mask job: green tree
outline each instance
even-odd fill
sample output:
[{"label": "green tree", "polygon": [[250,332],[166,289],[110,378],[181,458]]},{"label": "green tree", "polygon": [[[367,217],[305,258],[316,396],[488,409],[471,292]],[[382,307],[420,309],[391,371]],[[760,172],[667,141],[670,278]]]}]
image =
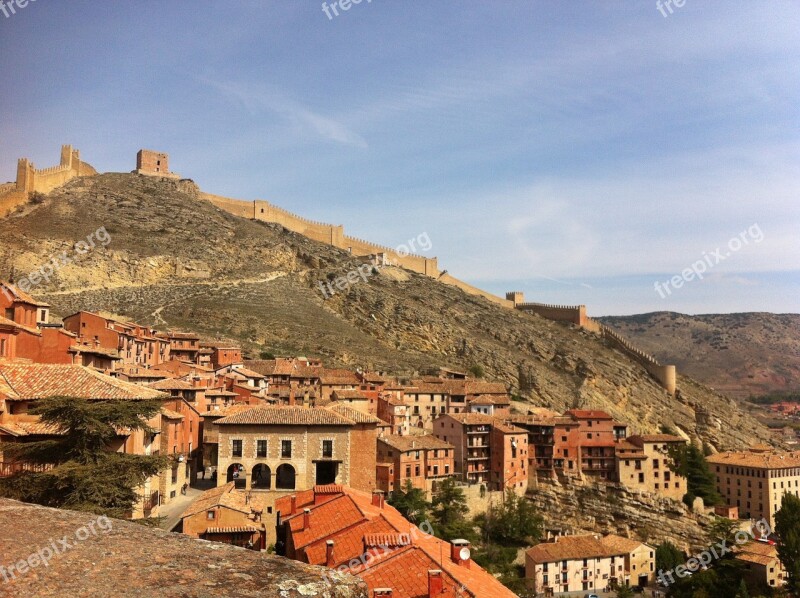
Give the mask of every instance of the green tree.
[{"label": "green tree", "polygon": [[508,492],[503,503],[497,507],[491,507],[483,517],[476,518],[483,533],[483,537],[487,537],[494,541],[499,541],[505,544],[510,543],[521,545],[538,540],[542,533],[543,519],[531,501],[519,496],[512,492]]},{"label": "green tree", "polygon": [[683,499],[690,507],[694,497],[701,497],[707,506],[720,504],[722,500],[716,489],[716,480],[709,467],[703,452],[694,445],[678,445],[670,448],[669,454],[670,462],[670,469],[687,479],[687,495]]},{"label": "green tree", "polygon": [[45,471],[36,472],[24,471],[0,480],[0,495],[19,500],[53,507],[87,511],[114,517],[125,517],[139,499],[136,489],[169,464],[170,457],[135,455],[111,451],[108,447],[118,436],[118,430],[123,430],[152,432],[145,421],[158,413],[161,405],[160,401],[90,401],[66,397],[56,397],[41,400],[31,412],[40,416],[42,423],[61,430],[61,434],[46,440],[3,446],[4,456],[12,460],[48,467]]},{"label": "green tree", "polygon": [[410,479],[407,479],[402,489],[396,490],[389,499],[388,502],[393,506],[408,520],[416,524],[426,521],[431,504],[427,502],[424,490],[414,488]]},{"label": "green tree", "polygon": [[775,516],[775,532],[779,539],[778,544],[778,555],[788,575],[787,589],[791,595],[800,595],[800,498],[789,493],[783,495],[781,507]]},{"label": "green tree", "polygon": [[473,541],[477,538],[473,526],[466,518],[468,507],[464,492],[457,484],[455,478],[446,478],[439,484],[432,501],[432,517],[437,535],[447,540],[462,538],[468,540]]},{"label": "green tree", "polygon": [[750,598],[746,583],[743,578],[740,583],[739,588],[735,597],[736,598]]},{"label": "green tree", "polygon": [[469,368],[469,372],[476,378],[483,378],[485,374],[485,370],[484,370],[483,366],[479,365],[480,364],[475,364]]},{"label": "green tree", "polygon": [[715,517],[709,529],[709,534],[712,540],[724,540],[731,546],[734,542],[734,538],[737,531],[739,531],[739,527],[737,523],[730,519],[722,517]]},{"label": "green tree", "polygon": [[616,593],[616,598],[631,598],[635,595],[632,589],[629,585],[622,585],[617,588]]},{"label": "green tree", "polygon": [[655,558],[657,571],[670,571],[685,561],[683,553],[673,544],[669,541],[665,541],[656,548]]}]

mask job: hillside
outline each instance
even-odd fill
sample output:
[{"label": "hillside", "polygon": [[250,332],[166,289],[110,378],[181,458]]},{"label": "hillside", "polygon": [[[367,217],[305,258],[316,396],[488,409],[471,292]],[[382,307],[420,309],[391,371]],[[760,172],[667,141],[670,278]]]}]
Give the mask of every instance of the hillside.
[{"label": "hillside", "polygon": [[41,204],[30,204],[0,222],[0,277],[15,273],[16,280],[64,250],[73,255],[74,244],[104,226],[111,241],[63,268],[31,292],[52,304],[55,313],[65,316],[79,309],[112,311],[154,326],[192,329],[207,335],[233,337],[254,355],[264,349],[277,354],[303,354],[325,358],[325,363],[376,368],[404,374],[440,365],[459,367],[482,365],[488,377],[500,379],[531,404],[563,409],[577,406],[605,409],[640,433],[656,431],[662,424],[673,426],[720,449],[767,439],[767,430],[737,408],[734,402],[685,377],[679,377],[679,398],[670,397],[640,366],[606,345],[597,335],[496,305],[425,276],[389,266],[325,300],[319,282],[345,275],[360,264],[348,253],[289,232],[279,226],[233,216],[200,199],[197,187],[190,181],[165,180],[129,174],[106,174],[74,180],[49,194]]},{"label": "hillside", "polygon": [[800,388],[800,314],[747,313],[698,315],[693,316],[670,312],[656,312],[632,316],[599,318],[603,322],[613,327],[664,362],[677,364],[679,370],[731,397],[742,399],[771,392],[796,391]]}]

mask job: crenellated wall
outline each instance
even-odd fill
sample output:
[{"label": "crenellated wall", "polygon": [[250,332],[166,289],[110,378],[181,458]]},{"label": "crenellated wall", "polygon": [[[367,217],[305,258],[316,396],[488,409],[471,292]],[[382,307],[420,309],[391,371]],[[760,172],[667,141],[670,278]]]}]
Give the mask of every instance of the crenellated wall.
[{"label": "crenellated wall", "polygon": [[601,336],[605,339],[613,346],[644,366],[645,368],[669,393],[674,394],[677,387],[677,374],[675,365],[662,365],[652,356],[637,348],[629,341],[607,326],[600,324]]},{"label": "crenellated wall", "polygon": [[71,145],[62,145],[59,165],[42,169],[36,169],[33,163],[28,158],[20,158],[18,162],[17,177],[15,188],[16,193],[29,194],[33,192],[47,193],[73,179],[80,176],[92,176],[97,174],[96,170],[89,164],[80,160],[79,150],[75,150]]}]

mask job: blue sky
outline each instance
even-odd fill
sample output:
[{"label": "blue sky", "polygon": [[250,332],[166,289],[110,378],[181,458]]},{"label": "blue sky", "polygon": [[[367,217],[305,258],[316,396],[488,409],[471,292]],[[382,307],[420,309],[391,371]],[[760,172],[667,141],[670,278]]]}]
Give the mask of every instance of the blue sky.
[{"label": "blue sky", "polygon": [[[195,180],[206,191],[247,199],[262,198],[312,219],[345,225],[346,233],[394,247],[427,232],[442,269],[490,291],[524,290],[527,300],[587,305],[591,316],[669,310],[696,313],[743,311],[800,312],[800,5],[796,2],[733,2],[688,0],[665,18],[653,2],[490,2],[437,0],[431,3],[365,0],[329,20],[319,2],[100,2],[35,0],[0,23],[0,181],[14,179],[17,157],[28,156],[40,167],[56,164],[61,143],[73,143],[99,171],[130,171],[139,147],[169,152],[172,169]],[[708,268],[708,272],[661,296],[654,288],[755,225],[763,234]]]}]

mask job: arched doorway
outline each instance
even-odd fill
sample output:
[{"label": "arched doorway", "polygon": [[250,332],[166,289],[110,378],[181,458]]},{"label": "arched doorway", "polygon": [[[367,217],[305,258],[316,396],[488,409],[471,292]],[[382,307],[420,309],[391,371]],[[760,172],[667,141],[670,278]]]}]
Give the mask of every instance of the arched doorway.
[{"label": "arched doorway", "polygon": [[235,463],[228,466],[226,481],[229,482],[234,481],[236,489],[242,489],[246,488],[246,474],[243,465]]},{"label": "arched doorway", "polygon": [[251,487],[254,489],[271,489],[271,471],[268,465],[264,464],[258,464],[253,467],[251,477]]},{"label": "arched doorway", "polygon": [[295,489],[295,468],[289,464],[284,463],[277,468],[276,473],[276,489],[287,489],[291,490]]}]

